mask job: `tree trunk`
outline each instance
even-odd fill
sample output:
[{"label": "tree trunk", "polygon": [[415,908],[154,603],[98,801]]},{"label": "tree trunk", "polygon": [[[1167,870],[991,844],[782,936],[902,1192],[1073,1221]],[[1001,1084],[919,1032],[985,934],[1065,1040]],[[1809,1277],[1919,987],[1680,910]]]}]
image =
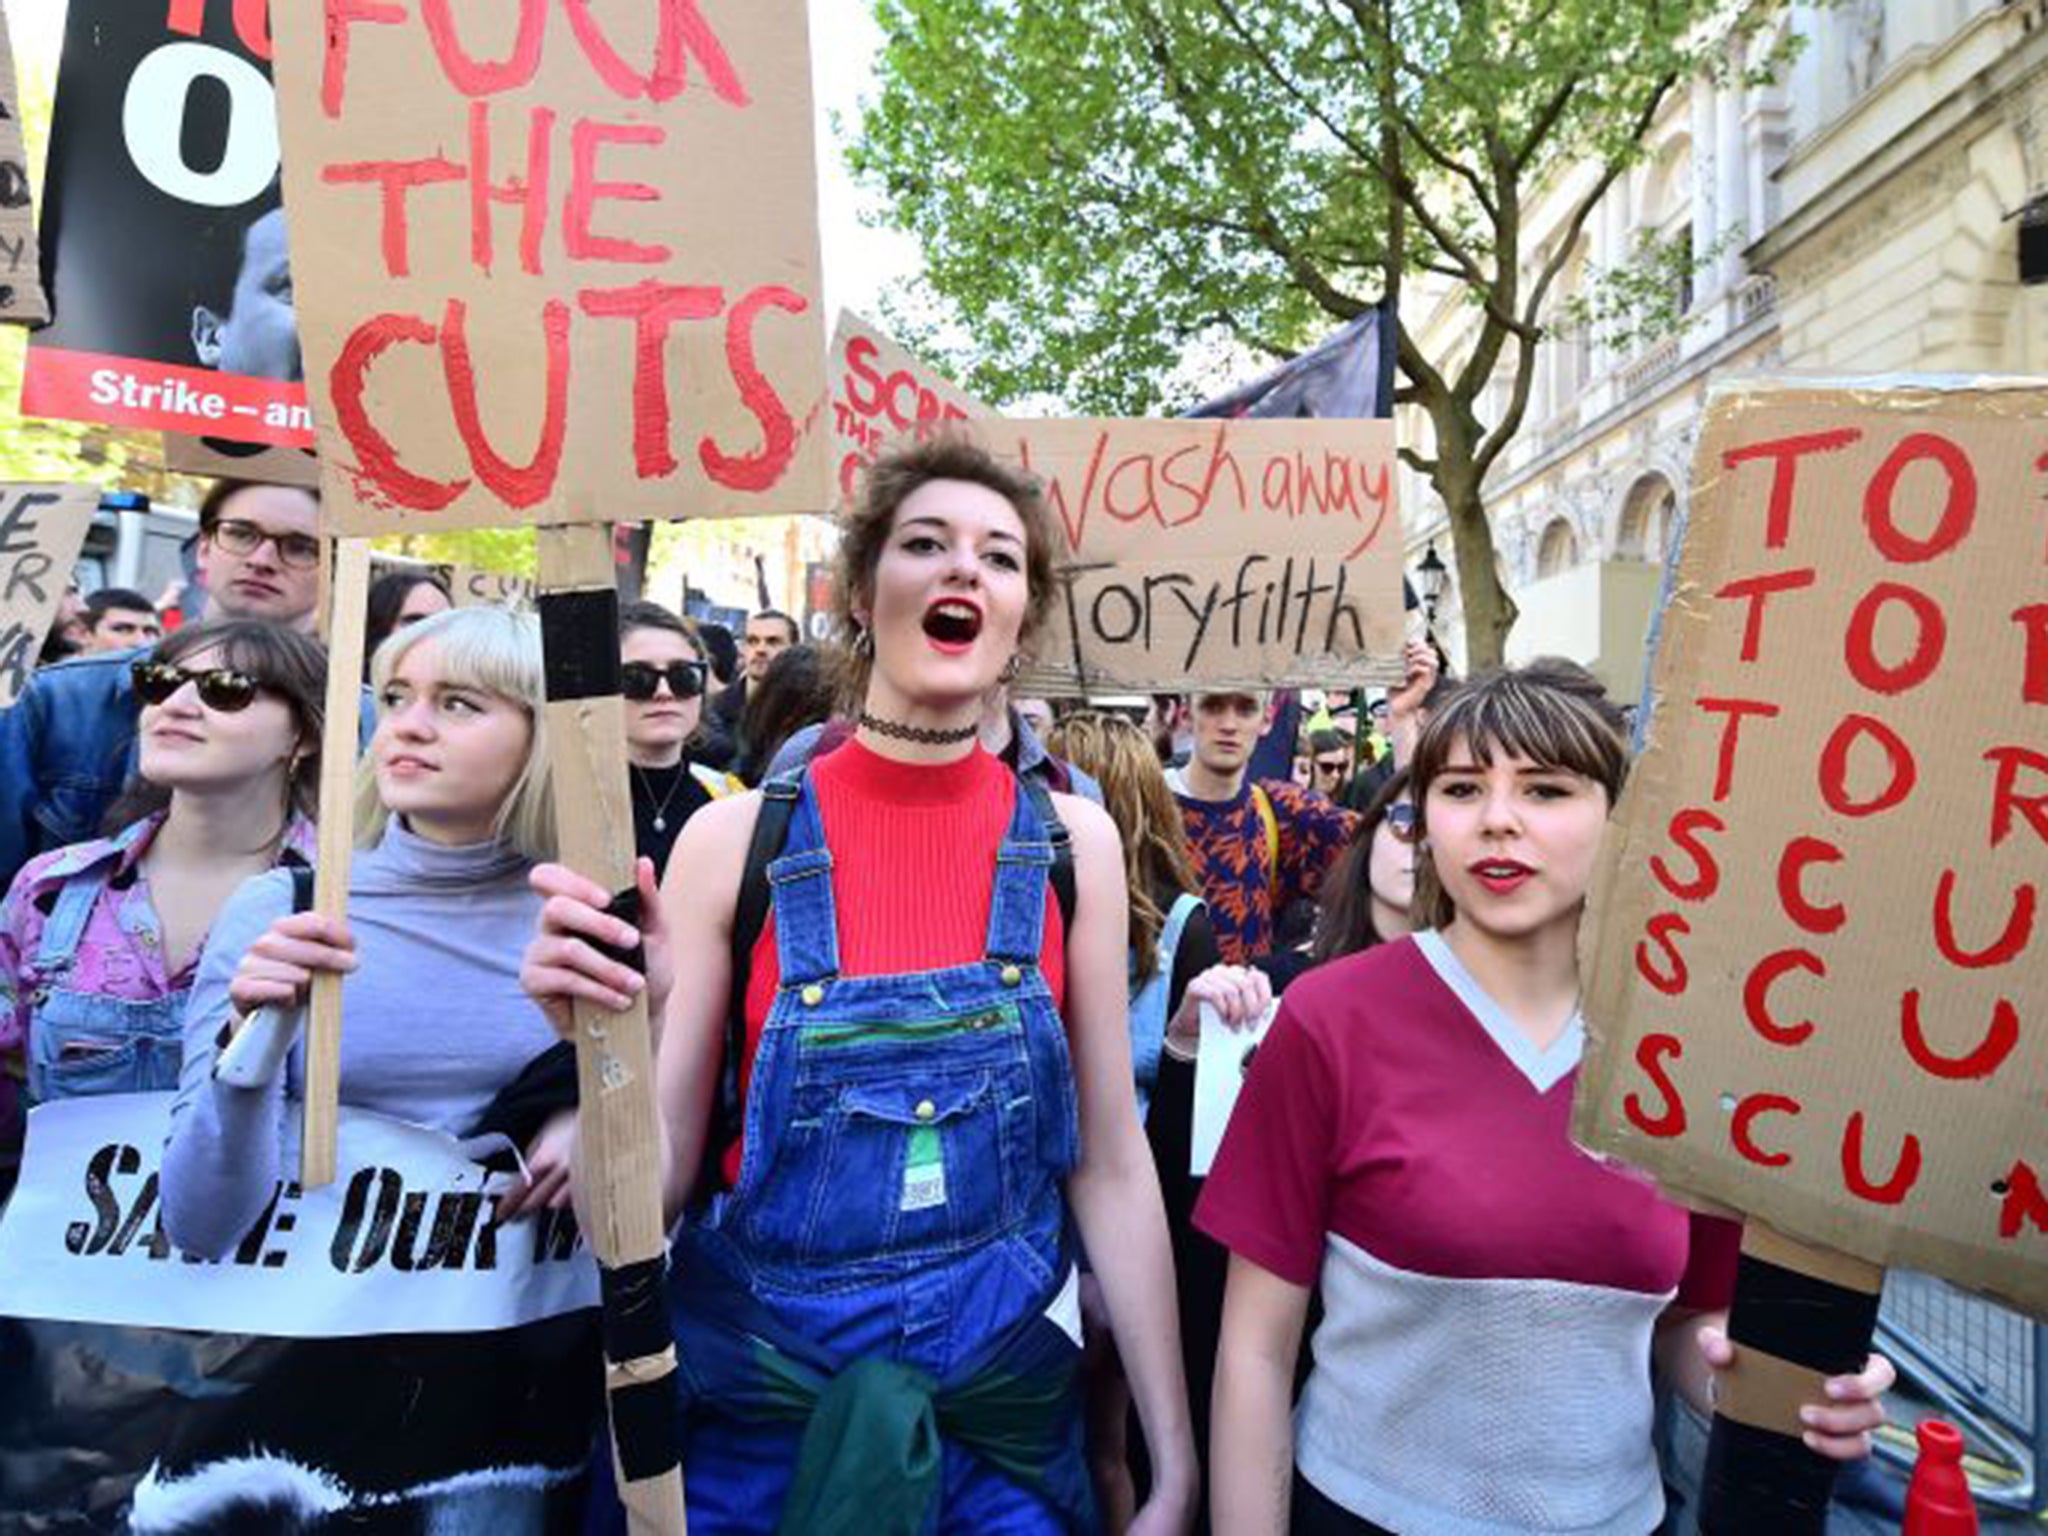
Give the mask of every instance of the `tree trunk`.
[{"label": "tree trunk", "polygon": [[1454,451],[1445,444],[1432,482],[1448,513],[1453,545],[1453,558],[1465,630],[1468,670],[1475,672],[1503,663],[1507,637],[1518,615],[1517,606],[1500,581],[1491,526],[1477,479],[1466,465],[1454,463]]}]

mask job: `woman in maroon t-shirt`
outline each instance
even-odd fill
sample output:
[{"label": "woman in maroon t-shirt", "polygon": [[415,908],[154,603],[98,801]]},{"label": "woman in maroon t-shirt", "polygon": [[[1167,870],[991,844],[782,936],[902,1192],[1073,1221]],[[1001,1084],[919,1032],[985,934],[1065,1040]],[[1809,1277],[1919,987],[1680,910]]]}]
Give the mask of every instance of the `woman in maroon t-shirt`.
[{"label": "woman in maroon t-shirt", "polygon": [[[1197,1212],[1197,1223],[1232,1251],[1216,1386],[1210,1466],[1213,1522],[1218,1530],[1273,1532],[1289,1525],[1298,1532],[1650,1531],[1663,1515],[1662,1494],[1650,1441],[1650,1361],[1703,1409],[1712,1371],[1733,1358],[1723,1331],[1732,1228],[1689,1217],[1638,1176],[1583,1155],[1569,1141],[1570,1094],[1584,1037],[1575,939],[1603,829],[1627,768],[1618,715],[1589,674],[1564,662],[1475,679],[1433,713],[1410,769],[1422,835],[1414,912],[1423,933],[1315,969],[1290,989],[1237,1108]],[[1808,1446],[1836,1459],[1865,1455],[1893,1369],[1874,1356],[1864,1373],[1829,1381],[1830,1402],[1807,1409]],[[1290,1413],[1294,1364],[1312,1287],[1320,1281],[1325,1310],[1298,1416]]]}]

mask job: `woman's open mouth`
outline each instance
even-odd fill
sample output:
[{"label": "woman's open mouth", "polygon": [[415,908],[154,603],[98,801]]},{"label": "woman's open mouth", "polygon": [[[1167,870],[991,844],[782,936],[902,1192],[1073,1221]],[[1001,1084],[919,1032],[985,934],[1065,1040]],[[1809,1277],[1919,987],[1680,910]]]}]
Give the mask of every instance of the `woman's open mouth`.
[{"label": "woman's open mouth", "polygon": [[984,617],[977,606],[964,600],[944,599],[930,606],[924,616],[922,626],[925,633],[937,648],[949,652],[963,652],[971,647],[981,631]]},{"label": "woman's open mouth", "polygon": [[1518,861],[1506,860],[1486,860],[1470,866],[1471,872],[1485,888],[1497,895],[1511,894],[1533,876],[1534,870]]}]

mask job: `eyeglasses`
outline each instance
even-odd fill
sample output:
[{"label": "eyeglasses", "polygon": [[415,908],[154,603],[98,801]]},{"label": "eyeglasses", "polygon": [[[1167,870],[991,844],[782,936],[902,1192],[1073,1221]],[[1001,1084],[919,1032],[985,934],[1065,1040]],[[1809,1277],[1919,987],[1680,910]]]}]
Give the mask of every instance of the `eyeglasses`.
[{"label": "eyeglasses", "polygon": [[200,703],[209,709],[222,713],[236,713],[251,704],[263,686],[256,678],[233,668],[189,670],[170,663],[140,661],[133,663],[131,670],[135,691],[146,705],[160,705],[168,701],[188,682],[195,684]]},{"label": "eyeglasses", "polygon": [[240,519],[222,519],[213,525],[209,536],[219,547],[237,556],[252,556],[266,541],[274,545],[281,563],[290,568],[309,569],[319,565],[322,553],[320,539],[303,533],[279,533],[268,530],[256,523]]},{"label": "eyeglasses", "polygon": [[1419,815],[1416,805],[1407,801],[1397,801],[1386,808],[1382,822],[1398,841],[1414,843],[1419,835]]},{"label": "eyeglasses", "polygon": [[1320,775],[1331,777],[1339,777],[1346,771],[1348,764],[1345,759],[1339,758],[1334,760],[1314,760],[1315,771]]},{"label": "eyeglasses", "polygon": [[705,663],[697,661],[676,661],[663,666],[642,662],[625,662],[621,668],[621,692],[624,698],[638,703],[655,699],[660,682],[666,681],[673,696],[679,700],[697,697],[703,692],[708,668]]}]

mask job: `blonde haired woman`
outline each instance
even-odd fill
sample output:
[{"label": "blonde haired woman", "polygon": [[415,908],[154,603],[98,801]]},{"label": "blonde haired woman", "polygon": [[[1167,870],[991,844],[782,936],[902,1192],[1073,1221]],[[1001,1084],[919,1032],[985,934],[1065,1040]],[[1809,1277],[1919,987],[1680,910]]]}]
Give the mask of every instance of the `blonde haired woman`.
[{"label": "blonde haired woman", "polygon": [[[538,622],[503,610],[480,608],[443,613],[393,635],[378,651],[373,672],[379,722],[362,766],[346,922],[296,911],[290,874],[276,871],[247,882],[227,904],[209,936],[185,1018],[184,1061],[162,1173],[166,1231],[188,1253],[217,1257],[233,1246],[268,1202],[295,1137],[302,1062],[295,1042],[255,1086],[235,1086],[213,1072],[220,1046],[259,1008],[298,1010],[316,970],[356,973],[342,995],[341,1102],[458,1135],[467,1133],[499,1091],[555,1043],[547,1021],[518,985],[518,960],[541,904],[526,882],[533,863],[554,851]],[[567,1167],[553,1148],[566,1134],[565,1123],[544,1133],[529,1159],[537,1177],[526,1205],[566,1194]],[[423,1008],[431,1005],[433,1028],[421,1030]]]}]

